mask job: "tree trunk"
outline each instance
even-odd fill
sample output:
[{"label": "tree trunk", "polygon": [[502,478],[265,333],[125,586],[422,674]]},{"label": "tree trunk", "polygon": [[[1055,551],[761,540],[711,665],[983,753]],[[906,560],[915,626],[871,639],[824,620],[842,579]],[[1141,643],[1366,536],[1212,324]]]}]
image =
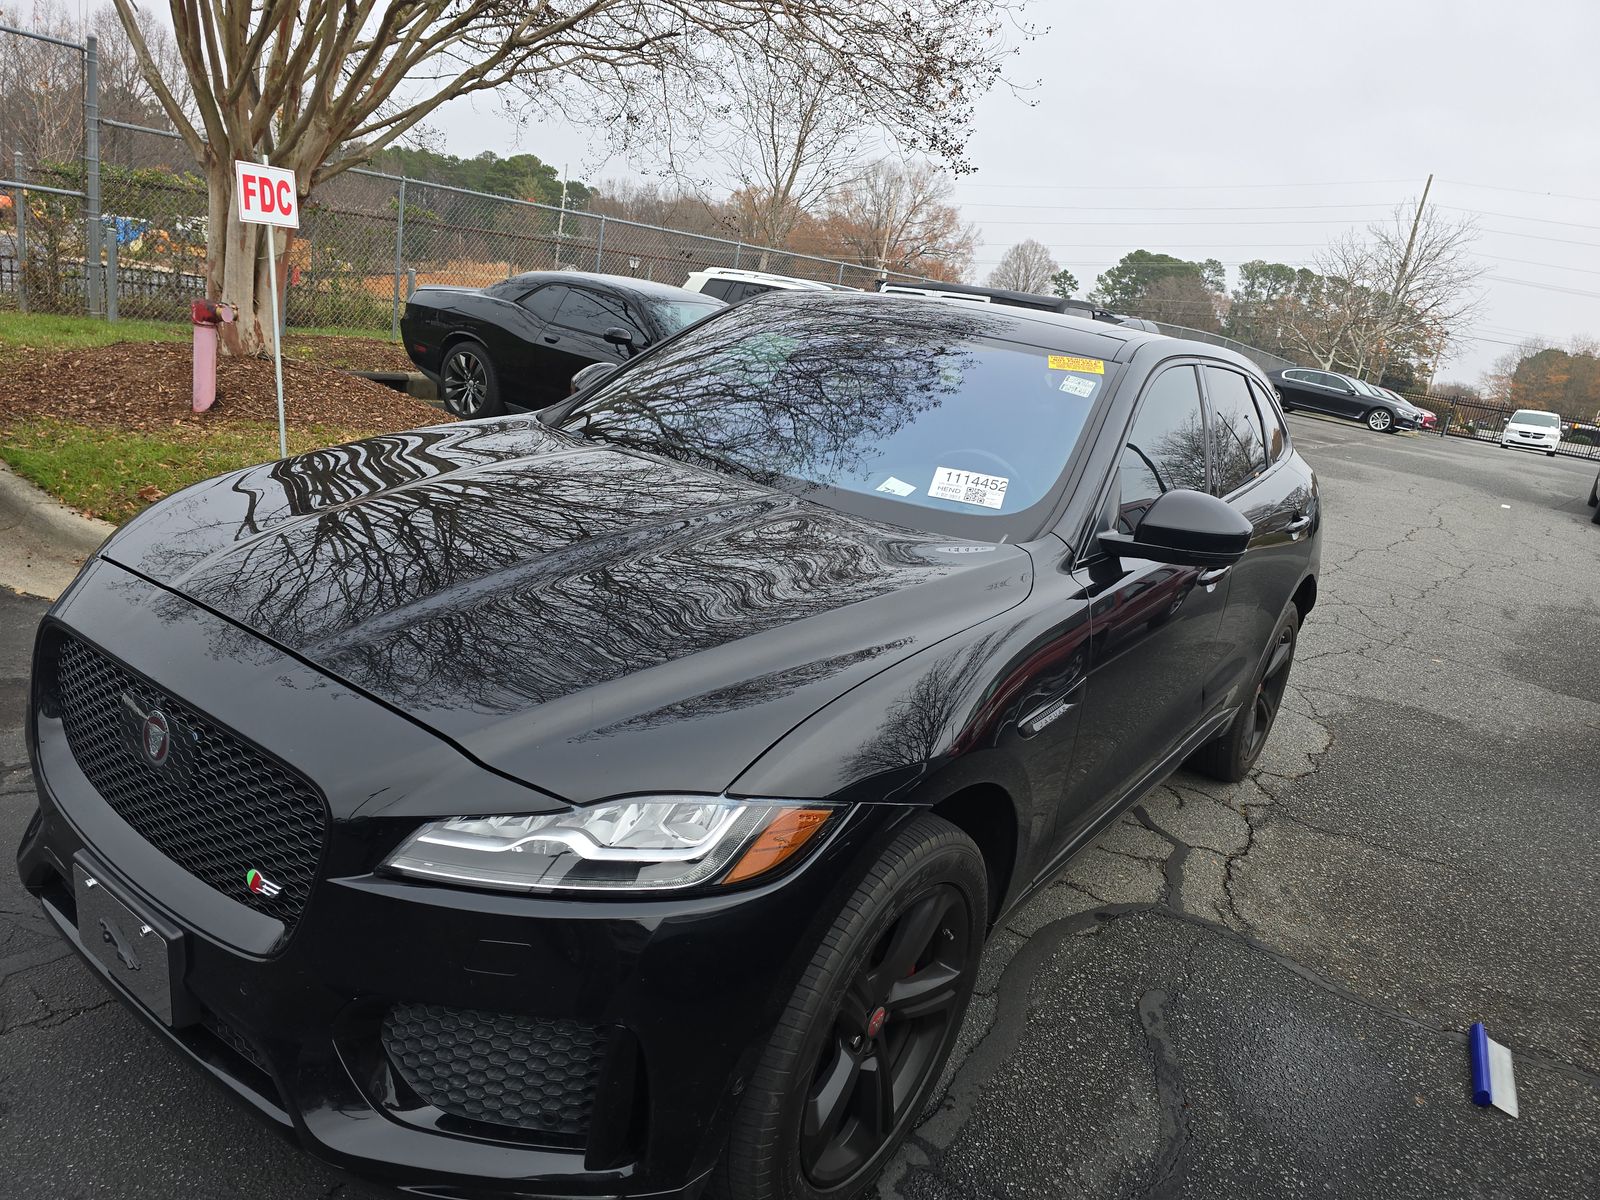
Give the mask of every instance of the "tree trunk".
[{"label": "tree trunk", "polygon": [[[272,352],[278,326],[271,309],[267,259],[262,236],[270,228],[241,222],[237,211],[232,157],[206,165],[210,197],[208,216],[206,274],[207,298],[231,304],[235,309],[235,322],[220,326],[220,339],[225,352],[231,355],[250,356]],[[286,247],[286,231],[275,239],[280,259]]]}]

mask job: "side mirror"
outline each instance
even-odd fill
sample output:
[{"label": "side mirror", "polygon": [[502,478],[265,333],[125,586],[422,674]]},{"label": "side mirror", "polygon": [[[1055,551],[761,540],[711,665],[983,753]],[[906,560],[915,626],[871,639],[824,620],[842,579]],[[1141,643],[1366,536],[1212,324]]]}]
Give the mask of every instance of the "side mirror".
[{"label": "side mirror", "polygon": [[622,327],[613,326],[606,329],[602,336],[606,342],[626,348],[635,348],[635,339],[633,333]]},{"label": "side mirror", "polygon": [[1162,494],[1146,512],[1131,535],[1107,531],[1097,537],[1102,548],[1118,558],[1140,558],[1162,563],[1200,567],[1229,567],[1245,554],[1253,529],[1251,523],[1220,499],[1199,491],[1176,489]]},{"label": "side mirror", "polygon": [[584,367],[574,374],[570,382],[569,395],[586,389],[600,382],[618,369],[618,364],[603,362],[597,362]]}]

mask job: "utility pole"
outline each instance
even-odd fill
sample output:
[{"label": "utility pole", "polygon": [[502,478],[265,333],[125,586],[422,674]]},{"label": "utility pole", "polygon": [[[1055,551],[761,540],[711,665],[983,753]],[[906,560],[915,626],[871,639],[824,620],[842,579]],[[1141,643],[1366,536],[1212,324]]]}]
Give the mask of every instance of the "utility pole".
[{"label": "utility pole", "polygon": [[[1417,236],[1433,179],[1431,172],[1426,180],[1424,189],[1416,209],[1406,245],[1391,289],[1391,302],[1389,316],[1389,329],[1386,334],[1391,332],[1402,305],[1400,290],[1406,279]],[[1387,365],[1388,352],[1386,344],[1380,344],[1377,372],[1378,378],[1371,382],[1381,382],[1383,372]]]},{"label": "utility pole", "polygon": [[567,165],[563,163],[562,172],[562,185],[558,223],[556,255],[556,269],[562,269],[562,255],[564,248],[564,221],[567,205],[568,194]]}]

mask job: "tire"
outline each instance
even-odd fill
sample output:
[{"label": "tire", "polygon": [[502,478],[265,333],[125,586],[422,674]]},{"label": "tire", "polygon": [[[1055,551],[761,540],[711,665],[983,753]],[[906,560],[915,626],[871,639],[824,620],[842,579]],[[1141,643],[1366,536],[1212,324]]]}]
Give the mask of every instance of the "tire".
[{"label": "tire", "polygon": [[[851,895],[822,939],[770,1037],[733,1115],[727,1143],[708,1194],[721,1200],[850,1200],[865,1193],[923,1110],[953,1046],[974,986],[987,918],[987,872],[981,853],[969,838],[949,822],[930,814],[919,816],[894,838]],[[869,1124],[876,1080],[888,1078],[889,1105]],[[906,1011],[917,997],[938,1007],[914,1016]],[[808,1135],[808,1122],[821,1128]]]},{"label": "tire", "polygon": [[1394,415],[1387,408],[1375,407],[1367,412],[1363,418],[1368,428],[1376,432],[1395,432]]},{"label": "tire", "polygon": [[1547,457],[1555,457],[1557,452],[1554,450],[1550,450],[1545,452]]},{"label": "tire", "polygon": [[465,340],[454,344],[446,354],[440,369],[440,390],[446,409],[456,417],[467,419],[502,415],[505,411],[500,395],[496,371],[485,347],[476,341]]},{"label": "tire", "polygon": [[1597,476],[1595,483],[1591,486],[1591,493],[1587,502],[1590,507],[1600,506],[1600,476]]},{"label": "tire", "polygon": [[1242,782],[1261,754],[1274,724],[1293,662],[1300,622],[1298,610],[1293,604],[1275,629],[1262,662],[1251,685],[1248,703],[1241,707],[1234,720],[1219,737],[1203,746],[1190,757],[1188,764],[1193,770],[1225,782]]}]

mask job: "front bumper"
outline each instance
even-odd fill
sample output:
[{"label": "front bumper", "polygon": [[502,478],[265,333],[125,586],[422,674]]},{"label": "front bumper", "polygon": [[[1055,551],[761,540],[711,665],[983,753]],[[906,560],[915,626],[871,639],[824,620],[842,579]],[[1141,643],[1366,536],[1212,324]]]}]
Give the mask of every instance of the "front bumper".
[{"label": "front bumper", "polygon": [[[28,735],[41,806],[18,851],[21,877],[60,931],[117,994],[214,1079],[322,1159],[424,1196],[693,1196],[714,1164],[731,1106],[815,941],[868,850],[906,815],[902,808],[857,808],[810,861],[773,884],[736,893],[675,899],[563,900],[455,889],[374,875],[372,865],[432,807],[425,775],[450,776],[436,764],[446,749],[412,725],[259,642],[243,645],[238,629],[106,564],[94,564],[100,586],[73,588],[48,618],[41,639],[67,628],[228,727],[243,729],[323,786],[332,815],[322,865],[303,914],[290,931],[206,886],[157,852],[101,798],[73,758],[60,720],[32,708]],[[385,1041],[384,1021],[397,1006],[425,1006],[585,1026],[604,1048],[588,1086],[591,1102],[582,1127],[554,1134],[464,1116],[412,1089]],[[86,866],[122,900],[178,934],[182,1024],[170,1027],[136,999],[84,945],[78,930],[73,866]],[[295,708],[270,708],[271,694],[284,687]],[[243,688],[234,678],[244,660],[258,684]]]},{"label": "front bumper", "polygon": [[1501,437],[1500,442],[1502,447],[1529,449],[1536,450],[1548,454],[1558,449],[1560,442],[1556,441],[1543,439],[1528,439],[1516,437]]}]

